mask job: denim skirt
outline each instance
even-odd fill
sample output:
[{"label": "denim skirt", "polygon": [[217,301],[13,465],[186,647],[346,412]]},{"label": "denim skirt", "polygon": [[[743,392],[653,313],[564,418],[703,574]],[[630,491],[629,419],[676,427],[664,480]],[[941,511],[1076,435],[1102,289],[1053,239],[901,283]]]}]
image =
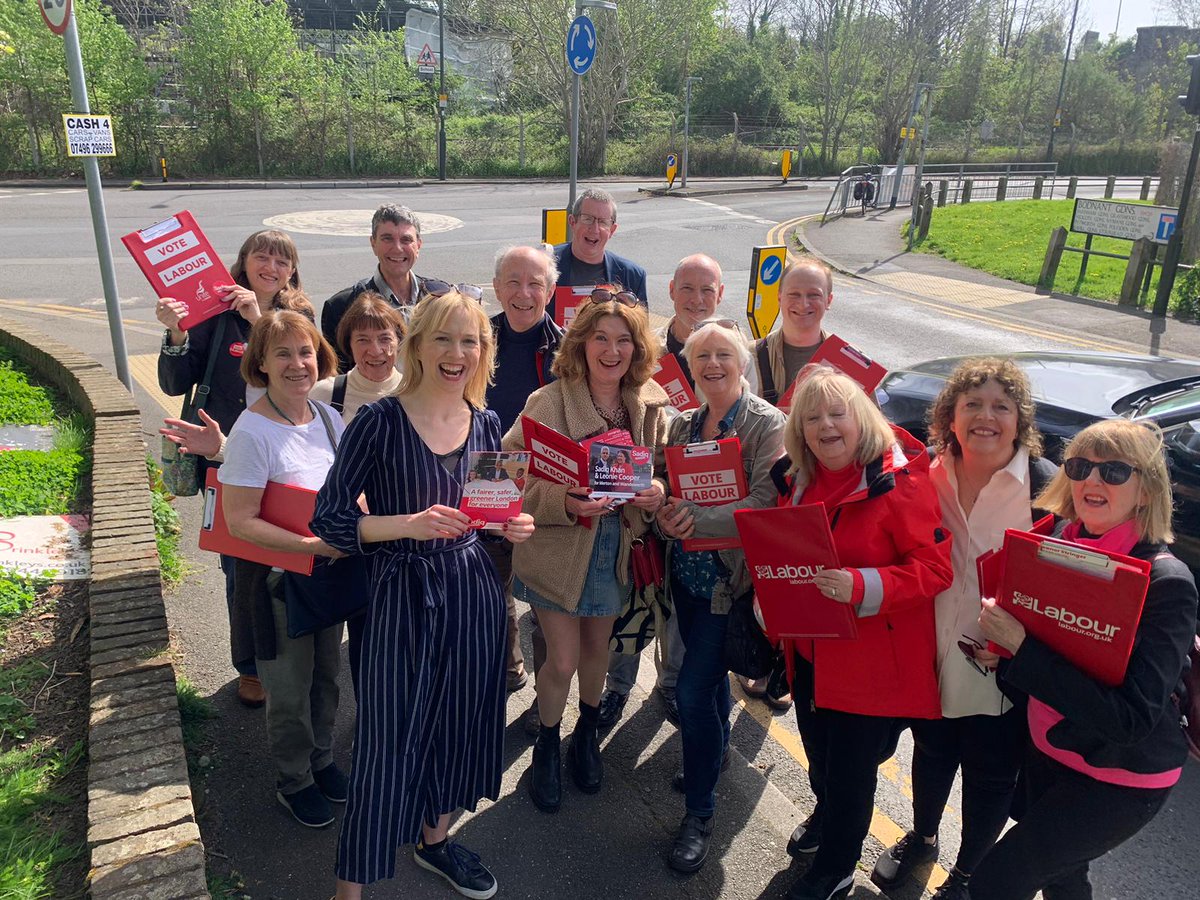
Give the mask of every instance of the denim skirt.
[{"label": "denim skirt", "polygon": [[623,585],[617,580],[616,565],[620,550],[622,518],[619,512],[593,519],[592,526],[597,531],[578,607],[570,612],[526,585],[514,573],[513,584],[513,596],[526,602],[535,609],[568,614],[573,617],[594,617],[617,616],[623,611],[632,593],[632,580],[627,576]]}]

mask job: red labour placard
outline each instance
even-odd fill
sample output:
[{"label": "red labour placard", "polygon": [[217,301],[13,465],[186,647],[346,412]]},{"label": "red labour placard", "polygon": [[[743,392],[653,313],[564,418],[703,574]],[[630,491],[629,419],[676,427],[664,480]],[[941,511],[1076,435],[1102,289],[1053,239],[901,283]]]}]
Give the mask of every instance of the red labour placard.
[{"label": "red labour placard", "polygon": [[[672,495],[702,506],[717,506],[743,499],[747,493],[739,439],[735,437],[716,441],[665,447],[665,455]],[[692,538],[683,541],[683,549],[688,551],[730,549],[740,547],[742,542],[736,537],[718,537],[714,538]]]},{"label": "red labour placard", "polygon": [[[313,555],[269,550],[234,536],[228,531],[222,507],[222,486],[217,478],[218,470],[212,467],[207,471],[204,498],[204,512],[199,537],[200,549],[308,575],[312,573],[314,559]],[[262,497],[259,515],[261,519],[286,530],[304,536],[312,536],[309,524],[313,517],[317,492],[300,487],[269,482]]]},{"label": "red labour placard", "polygon": [[699,404],[695,395],[685,376],[678,360],[674,353],[665,353],[658,361],[652,377],[668,394],[671,404],[677,411],[682,412],[698,408]]},{"label": "red labour placard", "polygon": [[868,395],[872,393],[887,374],[887,369],[835,335],[831,335],[824,340],[811,359],[810,364],[827,364],[847,375],[860,384]]},{"label": "red labour placard", "polygon": [[857,620],[854,606],[825,597],[813,583],[813,576],[822,570],[841,568],[823,503],[758,510],[738,510],[734,515],[768,637],[773,642],[786,638],[857,638]]},{"label": "red labour placard", "polygon": [[171,297],[184,303],[189,310],[180,323],[180,328],[185,331],[229,308],[224,289],[235,282],[191,214],[186,210],[148,228],[126,234],[121,238],[158,297]]}]

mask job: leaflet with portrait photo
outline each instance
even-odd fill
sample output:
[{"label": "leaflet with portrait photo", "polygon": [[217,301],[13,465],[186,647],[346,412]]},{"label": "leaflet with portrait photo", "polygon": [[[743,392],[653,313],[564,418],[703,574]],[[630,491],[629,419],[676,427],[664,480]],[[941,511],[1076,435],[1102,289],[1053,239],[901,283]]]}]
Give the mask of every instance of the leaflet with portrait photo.
[{"label": "leaflet with portrait photo", "polygon": [[629,500],[639,492],[651,488],[653,463],[651,451],[645,447],[608,443],[594,440],[588,446],[589,462],[588,466],[590,495],[593,499],[609,498]]},{"label": "leaflet with portrait photo", "polygon": [[501,530],[508,519],[521,514],[524,488],[530,472],[530,453],[525,451],[497,452],[476,451],[469,453],[467,476],[459,509],[471,518],[471,527],[475,529]]}]

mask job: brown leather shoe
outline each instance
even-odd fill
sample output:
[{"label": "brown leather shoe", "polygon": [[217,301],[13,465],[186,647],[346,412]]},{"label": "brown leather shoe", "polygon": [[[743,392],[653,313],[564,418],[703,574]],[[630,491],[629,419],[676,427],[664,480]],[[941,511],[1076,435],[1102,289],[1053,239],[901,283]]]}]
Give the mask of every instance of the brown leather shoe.
[{"label": "brown leather shoe", "polygon": [[240,675],[238,684],[237,695],[239,701],[244,705],[251,708],[258,708],[264,705],[266,698],[265,691],[258,676],[254,675]]}]

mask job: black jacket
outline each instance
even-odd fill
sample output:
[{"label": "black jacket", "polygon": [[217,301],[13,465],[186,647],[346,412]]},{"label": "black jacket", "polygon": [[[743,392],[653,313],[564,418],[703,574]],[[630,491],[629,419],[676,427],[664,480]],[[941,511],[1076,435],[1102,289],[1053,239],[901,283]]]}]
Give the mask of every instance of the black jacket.
[{"label": "black jacket", "polygon": [[200,323],[188,331],[188,349],[184,355],[169,355],[160,352],[158,359],[158,377],[160,389],[168,395],[181,397],[202,380],[218,322],[225,320],[224,331],[214,367],[208,400],[204,405],[206,412],[218,421],[226,436],[245,407],[246,385],[240,374],[241,358],[252,326],[239,314],[231,310]]},{"label": "black jacket", "polygon": [[[374,281],[375,275],[373,273],[365,278],[331,296],[322,307],[320,322],[322,334],[334,349],[338,357],[338,371],[343,374],[349,371],[354,365],[352,358],[346,355],[337,343],[337,330],[343,316],[356,299],[364,292],[377,290]],[[423,292],[425,279],[413,273],[418,285],[418,296]],[[399,308],[406,304],[392,303]]]},{"label": "black jacket", "polygon": [[1001,676],[1007,684],[1043,702],[1064,716],[1046,735],[1051,745],[1080,754],[1089,766],[1149,775],[1181,767],[1189,752],[1171,696],[1181,676],[1197,625],[1197,590],[1190,570],[1161,544],[1140,543],[1128,555],[1152,562],[1150,583],[1124,681],[1116,687],[1108,687],[1090,678],[1038,640],[1027,636],[1013,659],[1001,665]]}]

